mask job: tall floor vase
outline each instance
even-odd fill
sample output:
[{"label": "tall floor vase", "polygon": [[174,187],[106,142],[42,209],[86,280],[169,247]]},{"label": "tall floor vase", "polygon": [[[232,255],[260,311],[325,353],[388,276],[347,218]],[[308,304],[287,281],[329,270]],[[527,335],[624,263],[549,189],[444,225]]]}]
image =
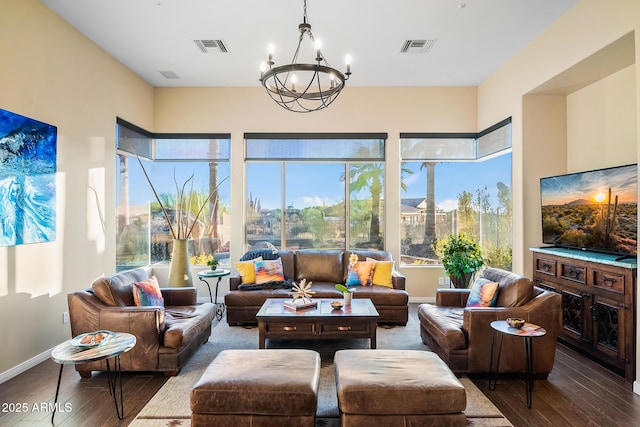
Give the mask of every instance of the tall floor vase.
[{"label": "tall floor vase", "polygon": [[188,249],[188,239],[174,239],[169,274],[169,287],[189,287],[193,286],[192,277],[190,267],[190,259]]}]

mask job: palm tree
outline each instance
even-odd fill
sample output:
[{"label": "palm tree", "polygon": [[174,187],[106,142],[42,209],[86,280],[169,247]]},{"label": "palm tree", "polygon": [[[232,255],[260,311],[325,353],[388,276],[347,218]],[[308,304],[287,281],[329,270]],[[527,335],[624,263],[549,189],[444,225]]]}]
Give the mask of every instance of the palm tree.
[{"label": "palm tree", "polygon": [[427,175],[426,202],[425,227],[423,245],[429,249],[436,239],[436,226],[435,203],[435,162],[423,162],[420,167],[421,170],[426,167]]},{"label": "palm tree", "polygon": [[[384,177],[384,165],[381,163],[360,163],[351,165],[349,174],[350,176],[350,193],[357,192],[367,187],[371,194],[371,218],[369,238],[369,242],[380,242],[380,221],[379,216]],[[414,173],[410,168],[401,167],[401,189],[406,192],[406,184],[404,181],[404,175]],[[344,181],[344,175],[340,177],[340,181]]]},{"label": "palm tree", "polygon": [[382,194],[382,184],[384,176],[384,166],[380,163],[359,163],[351,166],[349,171],[350,179],[350,193],[357,192],[367,187],[371,194],[371,217],[369,237],[370,242],[380,242],[380,222],[379,218],[381,194]]}]

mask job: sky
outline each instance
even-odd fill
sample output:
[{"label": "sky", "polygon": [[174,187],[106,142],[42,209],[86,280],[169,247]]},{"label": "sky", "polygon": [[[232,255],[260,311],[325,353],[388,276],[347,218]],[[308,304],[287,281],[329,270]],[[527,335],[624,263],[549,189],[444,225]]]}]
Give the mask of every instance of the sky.
[{"label": "sky", "polygon": [[619,167],[596,170],[545,178],[541,179],[542,205],[560,205],[572,202],[580,199],[592,202],[607,202],[609,189],[611,189],[612,199],[617,195],[620,203],[637,202],[637,165],[629,165]]},{"label": "sky", "polygon": [[[477,189],[486,187],[493,205],[497,206],[498,181],[511,186],[511,155],[505,155],[482,162],[448,162],[436,164],[435,181],[436,206],[445,211],[449,211],[456,208],[458,195],[464,190],[475,194]],[[286,169],[286,183],[287,205],[299,209],[311,206],[330,206],[342,201],[344,197],[344,184],[340,179],[344,173],[344,165],[335,163],[288,163]],[[170,192],[175,193],[174,172],[180,185],[194,173],[194,189],[208,189],[208,163],[204,162],[158,163],[145,163],[145,168],[158,192]],[[251,196],[260,198],[260,204],[263,209],[273,209],[280,208],[281,187],[280,180],[280,163],[253,162],[247,164],[247,197]],[[130,203],[134,205],[156,200],[135,159],[130,158]],[[401,193],[401,198],[417,198],[424,197],[426,192],[426,169],[420,170],[420,162],[410,162],[403,165],[415,172],[411,174],[403,174],[403,180],[407,187],[407,191]],[[219,180],[229,176],[229,164],[220,161],[218,171]],[[229,200],[229,179],[220,188],[222,200]],[[368,191],[362,191],[356,198],[370,197]]]}]

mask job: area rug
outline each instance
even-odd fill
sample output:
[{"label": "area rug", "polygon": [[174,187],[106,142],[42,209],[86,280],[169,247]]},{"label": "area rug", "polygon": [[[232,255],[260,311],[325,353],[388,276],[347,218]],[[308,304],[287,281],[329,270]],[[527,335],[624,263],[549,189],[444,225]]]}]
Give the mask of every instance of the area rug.
[{"label": "area rug", "polygon": [[[203,371],[219,352],[225,349],[258,349],[258,327],[230,327],[224,322],[220,322],[213,331],[210,340],[197,351],[176,377],[170,378],[132,422],[129,426],[138,427],[189,427],[191,415],[189,397],[192,386],[200,377]],[[369,339],[350,339],[346,340],[309,341],[305,340],[267,341],[267,348],[305,348],[319,351],[322,361],[316,427],[331,427],[340,426],[333,366],[333,355],[338,349],[369,348]],[[465,411],[468,426],[512,426],[501,413],[468,378],[462,376],[461,381],[465,387],[467,394],[467,407]],[[406,326],[378,327],[377,334],[377,349],[401,349],[430,350],[421,342],[417,320],[410,319]]]}]

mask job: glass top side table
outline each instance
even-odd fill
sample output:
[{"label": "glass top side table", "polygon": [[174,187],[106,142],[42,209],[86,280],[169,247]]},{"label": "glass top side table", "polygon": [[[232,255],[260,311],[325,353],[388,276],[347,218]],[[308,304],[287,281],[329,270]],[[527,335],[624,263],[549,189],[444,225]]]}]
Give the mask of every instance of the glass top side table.
[{"label": "glass top side table", "polygon": [[[198,278],[207,285],[210,296],[210,300],[213,304],[214,301],[216,305],[216,318],[221,321],[225,310],[225,306],[224,302],[218,303],[218,290],[222,277],[229,276],[230,274],[230,270],[217,268],[216,270],[203,270],[197,273]],[[210,284],[206,279],[213,279],[217,278],[215,290],[215,300],[212,295]]]},{"label": "glass top side table", "polygon": [[[90,347],[85,347],[74,345],[75,338],[70,339],[60,344],[53,349],[51,353],[51,359],[60,365],[59,373],[54,403],[54,408],[51,419],[52,425],[54,420],[60,388],[60,384],[63,370],[65,364],[79,364],[106,359],[109,391],[113,397],[118,419],[123,419],[124,417],[120,355],[132,349],[136,344],[136,337],[130,333],[110,332],[114,335],[109,341],[101,345]],[[116,388],[119,380],[119,387],[120,401],[119,405],[116,396]],[[109,360],[114,359],[113,373],[112,371]]]},{"label": "glass top side table", "polygon": [[505,335],[520,337],[524,339],[524,347],[526,362],[526,373],[525,371],[526,381],[527,405],[530,409],[532,402],[533,380],[533,367],[532,338],[541,337],[546,335],[546,330],[538,325],[526,322],[521,329],[510,327],[505,320],[497,320],[490,323],[492,330],[489,389],[495,390],[496,380],[494,376],[493,365],[494,343],[497,334],[499,338],[498,350],[495,374],[499,372],[500,357],[502,348],[502,342]]}]

